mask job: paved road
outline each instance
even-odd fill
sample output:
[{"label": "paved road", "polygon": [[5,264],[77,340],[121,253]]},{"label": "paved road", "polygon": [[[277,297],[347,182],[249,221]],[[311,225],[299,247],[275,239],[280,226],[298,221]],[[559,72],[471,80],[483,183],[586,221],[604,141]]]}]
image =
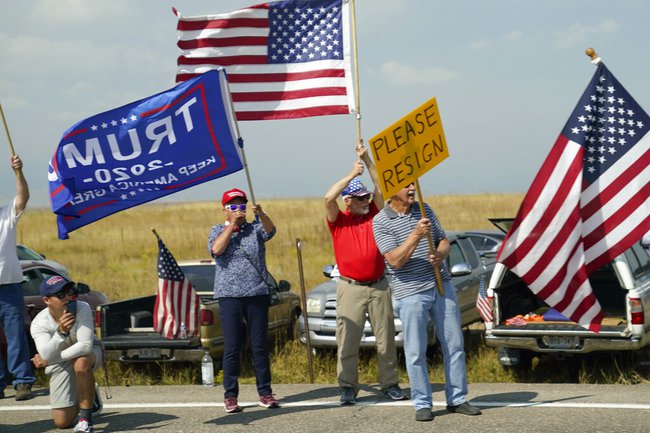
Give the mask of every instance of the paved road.
[{"label": "paved road", "polygon": [[[449,432],[515,432],[519,433],[572,432],[650,432],[650,385],[618,385],[470,384],[471,402],[483,409],[483,416],[471,417],[447,413],[445,409],[443,384],[434,384],[434,421],[430,423],[416,423],[410,402],[391,402],[377,392],[376,388],[368,386],[361,390],[357,406],[339,406],[337,388],[331,385],[301,385],[274,385],[274,391],[284,407],[277,409],[267,409],[256,406],[256,394],[254,385],[242,385],[239,399],[246,407],[242,413],[226,414],[222,408],[222,387],[207,388],[195,386],[111,387],[112,399],[104,401],[104,411],[95,421],[96,433],[150,431],[165,433],[238,432],[337,432]],[[0,401],[0,433],[65,432],[54,428],[50,420],[48,389],[36,389],[37,398],[24,402],[16,402],[8,388],[6,398]]]}]

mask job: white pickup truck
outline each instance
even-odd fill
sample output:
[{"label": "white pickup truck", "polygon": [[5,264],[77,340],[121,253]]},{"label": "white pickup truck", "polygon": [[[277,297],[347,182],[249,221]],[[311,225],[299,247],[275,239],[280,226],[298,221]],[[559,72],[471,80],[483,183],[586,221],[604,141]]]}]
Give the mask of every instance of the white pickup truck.
[{"label": "white pickup truck", "polygon": [[525,370],[529,368],[534,354],[550,354],[562,356],[600,351],[632,351],[640,349],[650,344],[650,258],[644,248],[638,243],[591,275],[589,279],[595,294],[605,313],[600,332],[591,332],[577,324],[556,314],[552,317],[554,310],[534,295],[520,279],[498,262],[492,274],[487,292],[492,308],[494,320],[486,324],[486,345],[498,348],[499,363],[503,366]]}]

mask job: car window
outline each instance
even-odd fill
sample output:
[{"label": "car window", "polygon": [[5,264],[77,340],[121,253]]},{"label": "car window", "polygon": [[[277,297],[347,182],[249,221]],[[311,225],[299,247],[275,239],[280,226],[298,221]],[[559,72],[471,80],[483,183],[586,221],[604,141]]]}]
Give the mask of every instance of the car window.
[{"label": "car window", "polygon": [[460,247],[456,241],[450,242],[449,254],[447,260],[448,269],[452,270],[451,269],[455,264],[466,262],[464,255]]},{"label": "car window", "polygon": [[630,266],[634,278],[641,282],[650,278],[650,259],[644,249],[638,244],[636,244],[624,252]]},{"label": "car window", "polygon": [[38,289],[42,280],[39,273],[35,269],[31,269],[23,272],[23,282],[22,287],[24,296],[31,296],[38,295],[39,291]]},{"label": "car window", "polygon": [[477,235],[468,235],[467,237],[472,243],[477,251],[481,252],[482,251],[492,252],[496,252],[500,244],[500,242],[488,237]]}]

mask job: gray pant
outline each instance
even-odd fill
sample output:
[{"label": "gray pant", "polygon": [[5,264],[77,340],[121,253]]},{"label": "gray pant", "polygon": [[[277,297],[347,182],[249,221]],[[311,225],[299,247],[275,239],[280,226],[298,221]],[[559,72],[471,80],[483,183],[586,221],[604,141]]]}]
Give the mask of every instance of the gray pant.
[{"label": "gray pant", "polygon": [[358,372],[359,350],[367,313],[376,339],[379,379],[380,388],[383,390],[398,383],[396,346],[395,348],[395,335],[394,316],[390,289],[386,278],[369,286],[353,285],[341,280],[337,284],[337,323],[336,336],[338,349],[337,356],[337,376],[339,386],[358,388]]}]

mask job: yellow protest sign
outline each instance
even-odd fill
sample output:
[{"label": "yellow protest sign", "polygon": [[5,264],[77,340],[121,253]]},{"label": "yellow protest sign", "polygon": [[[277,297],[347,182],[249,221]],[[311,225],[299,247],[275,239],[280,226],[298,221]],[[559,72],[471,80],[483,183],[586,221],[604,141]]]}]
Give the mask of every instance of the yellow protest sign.
[{"label": "yellow protest sign", "polygon": [[370,139],[369,146],[373,155],[379,178],[380,187],[385,198],[392,196],[404,187],[413,182],[448,156],[448,152],[436,98],[434,97],[380,133]]}]

